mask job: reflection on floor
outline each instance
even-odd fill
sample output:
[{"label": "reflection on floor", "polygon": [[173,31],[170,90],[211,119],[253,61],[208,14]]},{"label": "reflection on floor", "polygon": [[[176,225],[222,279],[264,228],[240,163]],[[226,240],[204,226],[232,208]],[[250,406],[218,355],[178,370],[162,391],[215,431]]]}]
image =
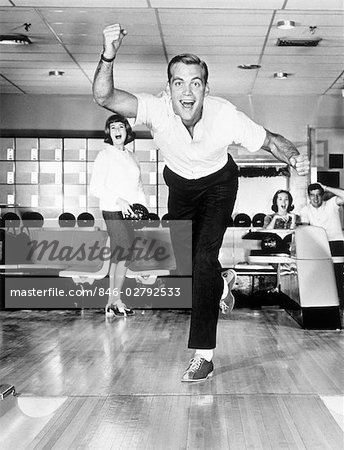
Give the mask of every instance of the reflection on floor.
[{"label": "reflection on floor", "polygon": [[[259,310],[235,309],[228,320],[219,320],[218,345],[214,358],[215,370],[213,379],[194,385],[180,383],[180,377],[192,353],[186,350],[189,321],[189,311],[149,310],[126,319],[105,319],[102,311],[0,311],[1,364],[0,369],[0,383],[12,383],[21,395],[0,401],[0,448],[37,448],[192,449],[214,448],[219,449],[342,449],[344,435],[336,415],[335,399],[344,395],[343,356],[344,339],[341,331],[302,330],[281,308],[263,308]],[[2,402],[12,402],[12,408],[1,414]]]},{"label": "reflection on floor", "polygon": [[344,396],[321,396],[321,398],[324,403],[336,421],[343,431],[344,431]]}]

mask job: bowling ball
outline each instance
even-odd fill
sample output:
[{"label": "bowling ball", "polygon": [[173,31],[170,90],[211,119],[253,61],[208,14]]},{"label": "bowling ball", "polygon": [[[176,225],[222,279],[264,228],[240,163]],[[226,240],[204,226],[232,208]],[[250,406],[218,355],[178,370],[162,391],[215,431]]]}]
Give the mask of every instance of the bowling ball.
[{"label": "bowling ball", "polygon": [[43,227],[44,223],[44,219],[43,215],[38,212],[31,211],[27,211],[22,214],[22,222],[24,227],[35,227],[39,228]]},{"label": "bowling ball", "polygon": [[158,214],[154,213],[149,213],[149,226],[152,227],[159,227],[160,225],[160,218]]},{"label": "bowling ball", "polygon": [[263,227],[264,223],[264,220],[266,215],[263,213],[258,213],[254,215],[252,219],[252,226],[255,227]]},{"label": "bowling ball", "polygon": [[90,213],[86,212],[79,214],[77,218],[77,223],[79,227],[93,227],[95,222],[94,216]]},{"label": "bowling ball", "polygon": [[14,227],[20,227],[20,218],[16,213],[12,212],[8,212],[3,215],[2,219],[5,225],[5,227],[11,228]]},{"label": "bowling ball", "polygon": [[169,216],[166,212],[166,214],[162,216],[161,221],[162,226],[163,228],[168,227],[169,227]]},{"label": "bowling ball", "polygon": [[264,252],[269,253],[274,253],[279,252],[281,251],[281,247],[283,247],[283,241],[281,237],[276,234],[272,234],[264,237],[261,242],[261,248]]},{"label": "bowling ball", "polygon": [[251,225],[251,220],[250,216],[244,213],[240,213],[236,215],[234,219],[234,227],[250,227]]},{"label": "bowling ball", "polygon": [[149,218],[149,212],[147,208],[143,205],[138,203],[134,203],[134,204],[130,206],[134,213],[134,217],[129,215],[125,215],[125,219],[130,220],[138,221],[143,220],[148,220]]},{"label": "bowling ball", "polygon": [[292,246],[293,235],[294,234],[290,233],[283,238],[283,242],[281,246],[281,251],[283,251],[285,253],[290,253],[291,246]]},{"label": "bowling ball", "polygon": [[76,223],[76,217],[71,213],[66,212],[61,214],[60,215],[58,219],[59,226],[62,228],[71,228],[75,227]]}]

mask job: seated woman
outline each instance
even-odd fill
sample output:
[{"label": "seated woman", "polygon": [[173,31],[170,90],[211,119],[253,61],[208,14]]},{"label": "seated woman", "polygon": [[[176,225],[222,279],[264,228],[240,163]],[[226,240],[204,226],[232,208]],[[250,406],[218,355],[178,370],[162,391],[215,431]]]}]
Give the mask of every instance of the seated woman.
[{"label": "seated woman", "polygon": [[110,239],[111,254],[109,295],[105,310],[106,315],[121,317],[133,315],[134,311],[123,303],[120,295],[128,267],[131,261],[132,253],[130,249],[134,239],[134,232],[130,221],[124,219],[128,216],[135,217],[131,206],[135,203],[146,205],[146,201],[142,183],[139,164],[133,153],[124,146],[133,141],[135,136],[127,120],[119,114],[114,114],[107,119],[105,127],[105,140],[106,146],[97,156],[94,164],[90,187],[91,194],[99,198],[99,204],[107,229]]},{"label": "seated woman", "polygon": [[298,221],[298,216],[291,212],[294,208],[292,195],[286,190],[278,190],[273,197],[271,209],[274,211],[274,214],[267,215],[265,216],[263,228],[268,229],[295,229]]}]

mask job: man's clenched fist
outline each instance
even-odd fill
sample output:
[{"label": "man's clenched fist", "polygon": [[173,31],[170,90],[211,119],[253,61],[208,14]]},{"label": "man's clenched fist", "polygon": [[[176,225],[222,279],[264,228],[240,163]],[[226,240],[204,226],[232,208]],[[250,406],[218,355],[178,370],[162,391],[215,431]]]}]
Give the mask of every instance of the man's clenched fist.
[{"label": "man's clenched fist", "polygon": [[112,59],[115,57],[118,50],[121,45],[123,39],[127,32],[125,29],[122,29],[120,24],[114,24],[106,27],[103,31],[103,45],[104,49],[103,54],[105,58]]}]

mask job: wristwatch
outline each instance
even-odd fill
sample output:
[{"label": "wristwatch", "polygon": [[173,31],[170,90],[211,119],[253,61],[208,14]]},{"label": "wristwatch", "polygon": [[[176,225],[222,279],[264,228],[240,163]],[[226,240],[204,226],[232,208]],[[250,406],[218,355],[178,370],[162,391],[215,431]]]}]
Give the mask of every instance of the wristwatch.
[{"label": "wristwatch", "polygon": [[102,52],[101,56],[101,60],[106,61],[104,62],[109,62],[109,63],[114,61],[116,55],[112,58],[106,58],[103,54]]}]

